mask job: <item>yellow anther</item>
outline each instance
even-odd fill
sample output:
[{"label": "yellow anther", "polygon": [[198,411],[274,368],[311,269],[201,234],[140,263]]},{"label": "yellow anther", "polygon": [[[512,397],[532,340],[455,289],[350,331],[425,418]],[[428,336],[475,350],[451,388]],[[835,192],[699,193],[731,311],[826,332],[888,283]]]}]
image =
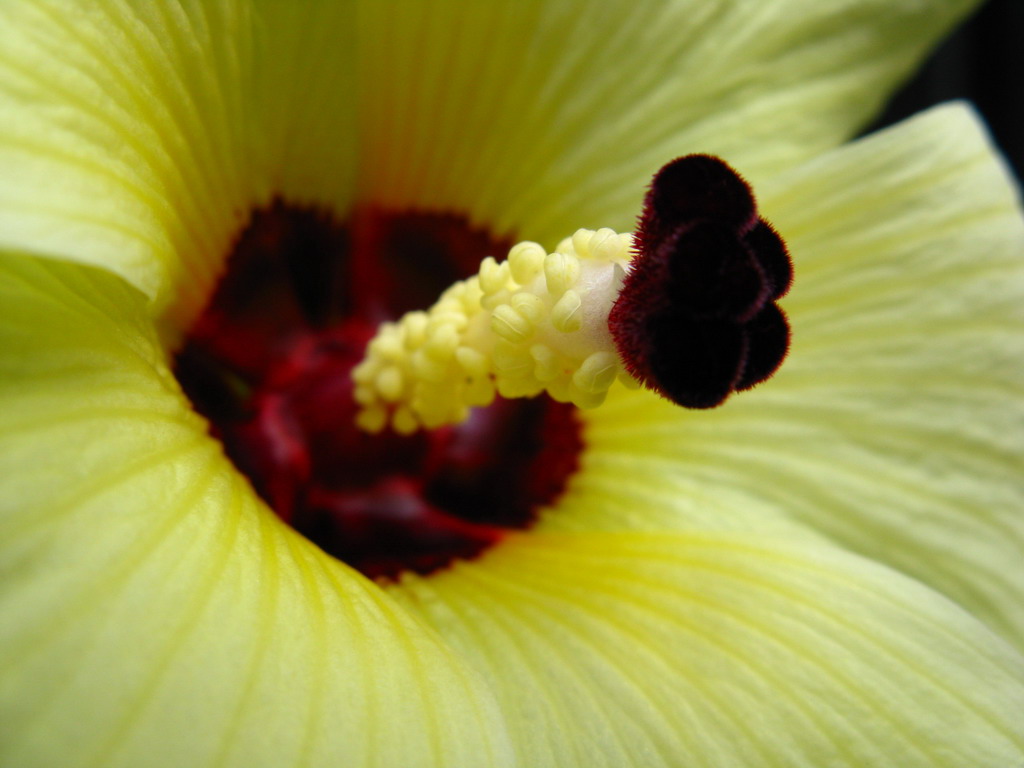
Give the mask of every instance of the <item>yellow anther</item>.
[{"label": "yellow anther", "polygon": [[437,360],[427,353],[425,349],[421,348],[413,353],[411,360],[413,374],[418,378],[428,382],[438,382],[443,381],[446,377],[448,366]]},{"label": "yellow anther", "polygon": [[536,243],[526,241],[515,245],[510,251],[508,257],[512,278],[521,285],[525,285],[538,275],[543,268],[546,253],[542,247]]},{"label": "yellow anther", "polygon": [[632,390],[639,389],[641,385],[639,381],[631,376],[627,371],[623,370],[617,374],[617,380],[627,388]]},{"label": "yellow anther", "polygon": [[454,353],[459,344],[459,335],[455,323],[445,322],[435,329],[430,335],[424,346],[428,355],[439,362],[447,361]]},{"label": "yellow anther", "polygon": [[490,327],[497,335],[508,341],[517,343],[524,341],[530,337],[534,330],[533,324],[525,317],[508,304],[504,304],[495,308],[492,314]]},{"label": "yellow anther", "polygon": [[558,402],[567,403],[572,401],[571,393],[573,389],[571,379],[564,377],[557,377],[546,385],[546,390],[551,397]]},{"label": "yellow anther", "polygon": [[450,286],[443,292],[436,306],[446,303],[456,303],[460,302],[467,289],[468,286],[466,281],[460,281]]},{"label": "yellow anther", "polygon": [[356,417],[356,425],[361,429],[369,433],[374,434],[381,432],[387,424],[388,416],[387,412],[383,408],[377,407],[361,410]]},{"label": "yellow anther", "polygon": [[489,365],[487,357],[480,352],[468,346],[459,346],[455,352],[455,358],[457,362],[466,373],[472,376],[479,377],[486,376],[489,370]]},{"label": "yellow anther", "polygon": [[464,393],[464,400],[466,405],[471,406],[482,406],[490,404],[494,399],[496,395],[496,388],[491,378],[487,377],[475,378],[467,384]]},{"label": "yellow anther", "polygon": [[573,249],[580,258],[588,258],[591,254],[591,250],[590,245],[594,231],[583,229],[579,229],[572,236],[571,241]]},{"label": "yellow anther", "polygon": [[403,356],[403,345],[402,336],[398,329],[394,324],[386,323],[382,327],[378,335],[371,342],[371,347],[370,351],[374,353],[379,357],[388,360],[400,360]]},{"label": "yellow anther", "polygon": [[512,296],[511,303],[512,307],[532,325],[535,326],[541,323],[547,313],[547,308],[545,302],[535,294],[525,291],[521,291]]},{"label": "yellow anther", "polygon": [[544,272],[548,292],[556,299],[562,296],[564,292],[576,284],[581,270],[580,260],[571,254],[556,251],[545,258],[544,265]]},{"label": "yellow anther", "polygon": [[375,377],[378,366],[374,359],[368,358],[362,361],[353,368],[351,372],[351,378],[357,385],[369,383]]},{"label": "yellow anther", "polygon": [[492,257],[488,256],[482,261],[479,272],[479,286],[485,295],[492,295],[506,288],[510,276],[508,262],[499,263]]},{"label": "yellow anther", "polygon": [[561,366],[559,356],[548,346],[541,344],[535,344],[530,349],[530,353],[535,362],[534,371],[534,376],[540,381],[546,383],[551,381],[559,375]]},{"label": "yellow anther", "polygon": [[404,317],[402,324],[404,331],[404,345],[406,349],[414,349],[423,344],[426,339],[428,322],[427,313],[417,311],[411,312]]},{"label": "yellow anther", "polygon": [[542,384],[528,377],[516,378],[500,378],[497,383],[497,391],[503,397],[508,399],[533,397],[541,393],[544,388]]},{"label": "yellow anther", "polygon": [[426,412],[420,416],[424,428],[429,429],[435,429],[444,425],[464,421],[468,414],[468,408],[463,407],[453,409],[437,410]]},{"label": "yellow anther", "polygon": [[607,390],[603,390],[598,392],[586,392],[574,387],[572,387],[570,401],[579,408],[586,409],[595,408],[602,404],[606,398],[607,394]]},{"label": "yellow anther", "polygon": [[377,391],[379,391],[381,398],[389,402],[393,402],[398,401],[401,396],[403,387],[403,383],[401,371],[396,367],[392,365],[386,367],[377,374],[375,381]]},{"label": "yellow anther", "polygon": [[632,382],[619,361],[607,327],[607,316],[629,267],[631,239],[608,230],[580,231],[560,244],[557,252],[548,254],[536,243],[521,243],[512,249],[506,262],[485,258],[477,275],[450,287],[429,311],[409,313],[398,323],[385,323],[367,349],[367,359],[353,369],[354,397],[361,408],[356,420],[361,429],[375,432],[388,426],[402,434],[464,420],[469,408],[490,404],[498,393],[505,397],[530,397],[546,390],[554,399],[584,407],[598,406],[617,378]]},{"label": "yellow anther", "polygon": [[592,257],[601,261],[609,261],[626,258],[627,245],[619,235],[609,228],[602,228],[595,233],[590,242],[590,250]]},{"label": "yellow anther", "polygon": [[392,427],[398,434],[407,435],[414,433],[417,429],[419,424],[417,419],[408,407],[402,406],[395,411],[392,416]]},{"label": "yellow anther", "polygon": [[575,290],[566,290],[551,310],[551,322],[555,329],[564,333],[569,333],[579,330],[582,326],[582,314],[580,310],[583,301]]},{"label": "yellow anther", "polygon": [[433,428],[454,421],[454,413],[460,411],[462,407],[460,403],[452,401],[447,383],[425,385],[419,388],[417,395],[410,404],[410,412],[423,423],[426,428]]},{"label": "yellow anther", "polygon": [[375,402],[378,397],[378,393],[377,388],[372,381],[372,377],[366,384],[360,384],[355,387],[353,391],[353,398],[356,403],[365,406],[369,406]]},{"label": "yellow anther", "polygon": [[619,365],[617,356],[607,351],[601,350],[588,356],[573,376],[573,383],[581,390],[588,393],[605,392],[611,386],[619,372]]},{"label": "yellow anther", "polygon": [[479,280],[477,276],[473,276],[463,283],[465,290],[460,293],[459,298],[463,311],[469,316],[482,310],[481,301],[484,294],[479,284]]},{"label": "yellow anther", "polygon": [[533,361],[528,350],[502,339],[498,339],[495,343],[492,355],[496,370],[505,376],[516,378],[529,373],[533,366]]},{"label": "yellow anther", "polygon": [[466,314],[461,306],[457,303],[446,304],[444,308],[435,313],[431,313],[426,328],[426,333],[431,336],[435,334],[445,326],[452,326],[456,329],[461,330],[467,323],[467,319]]}]

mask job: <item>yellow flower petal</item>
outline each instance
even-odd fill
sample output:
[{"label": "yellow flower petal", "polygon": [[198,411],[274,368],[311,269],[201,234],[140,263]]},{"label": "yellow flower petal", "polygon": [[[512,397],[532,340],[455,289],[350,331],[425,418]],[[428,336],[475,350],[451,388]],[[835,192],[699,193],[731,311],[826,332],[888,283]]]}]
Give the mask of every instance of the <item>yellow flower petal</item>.
[{"label": "yellow flower petal", "polygon": [[935,41],[975,3],[970,0],[907,1],[879,0],[731,2],[629,0],[601,3],[600,12],[587,0],[567,2],[404,3],[366,2],[359,16],[362,198],[397,205],[468,211],[477,220],[551,247],[576,226],[626,231],[634,224],[642,190],[656,169],[677,155],[699,151],[722,155],[754,182],[845,140],[869,117]]},{"label": "yellow flower petal", "polygon": [[828,546],[798,546],[752,535],[595,534],[525,534],[474,561],[428,579],[411,578],[391,591],[424,616],[493,682],[513,731],[523,764],[534,768],[555,767],[822,768],[897,766],[901,768],[1005,768],[1024,759],[1024,659],[952,603],[909,579]]},{"label": "yellow flower petal", "polygon": [[343,218],[353,201],[463,212],[501,234],[509,229],[552,246],[568,227],[630,227],[648,176],[667,159],[689,150],[726,155],[756,181],[765,173],[840,142],[865,120],[933,42],[974,3],[970,0],[732,3],[603,1],[599,15],[587,2],[422,3],[149,2],[9,0],[0,14],[0,247],[101,265],[118,273],[152,297],[173,328],[187,324],[209,293],[230,243],[249,210],[278,194],[294,203],[323,206]]},{"label": "yellow flower petal", "polygon": [[[807,431],[773,450],[772,458],[788,477],[807,477],[805,501],[790,505],[793,515],[856,551],[900,568],[947,593],[1024,647],[1024,474],[1024,223],[1017,194],[972,113],[959,105],[939,109],[783,179],[764,193],[776,222],[790,232],[801,276],[788,306],[796,329],[792,364],[778,382],[778,417]],[[825,190],[809,180],[831,176],[836,193],[829,206],[821,206]],[[812,452],[796,448],[803,439],[818,447]],[[773,200],[774,189],[788,189]]]},{"label": "yellow flower petal", "polygon": [[0,500],[0,764],[24,768],[62,765],[137,766],[437,766],[509,765],[505,727],[483,682],[429,632],[370,582],[316,549],[278,521],[229,464],[181,396],[149,328],[143,296],[112,275],[85,267],[4,256],[0,274]]},{"label": "yellow flower petal", "polygon": [[793,326],[794,345],[789,358],[773,380],[712,413],[683,413],[641,394],[621,393],[590,419],[585,467],[565,505],[547,519],[549,526],[776,530],[790,532],[794,522],[919,578],[962,604],[1015,642],[1024,645],[1024,476],[1024,229],[1014,191],[969,110],[950,105],[828,155],[759,190],[764,212],[788,238],[797,272],[793,291],[783,302]]},{"label": "yellow flower petal", "polygon": [[353,47],[337,41],[353,25],[351,4],[259,3],[118,3],[105,0],[77,3],[34,1],[4,3],[0,11],[0,167],[0,247],[94,264],[116,271],[155,300],[155,313],[169,312],[172,324],[182,325],[198,310],[223,266],[231,241],[252,207],[267,203],[274,193],[300,204],[315,202],[343,215],[353,190],[355,148],[352,105]]}]

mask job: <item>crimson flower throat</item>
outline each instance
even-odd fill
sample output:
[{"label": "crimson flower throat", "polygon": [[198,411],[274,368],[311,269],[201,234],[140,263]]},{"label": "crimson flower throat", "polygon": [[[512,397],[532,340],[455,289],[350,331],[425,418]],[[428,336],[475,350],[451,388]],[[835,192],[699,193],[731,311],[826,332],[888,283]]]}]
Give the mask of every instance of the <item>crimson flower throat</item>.
[{"label": "crimson flower throat", "polygon": [[528,527],[539,508],[557,498],[576,466],[581,445],[579,427],[571,407],[545,399],[499,403],[477,412],[464,424],[406,437],[391,434],[369,435],[357,429],[350,374],[379,323],[431,302],[449,283],[471,272],[486,254],[506,251],[510,243],[473,228],[457,216],[362,212],[344,227],[314,212],[278,204],[255,213],[228,260],[227,270],[204,313],[191,329],[175,365],[179,381],[235,464],[278,516],[330,553],[372,577],[395,577],[406,569],[428,574],[457,558],[470,558],[500,539],[505,530]]},{"label": "crimson flower throat", "polygon": [[[793,272],[783,240],[757,213],[750,187],[726,164],[713,156],[691,155],[669,163],[654,177],[635,236],[581,229],[550,253],[536,243],[511,244],[469,227],[459,216],[360,211],[346,226],[279,204],[257,213],[239,240],[217,291],[178,355],[178,378],[235,463],[279,516],[322,548],[370,576],[396,577],[406,569],[428,574],[458,558],[470,558],[500,540],[506,530],[525,528],[564,491],[583,444],[575,409],[598,407],[617,380],[630,387],[643,385],[685,408],[709,408],[769,378],[781,363],[789,347],[789,324],[776,303],[788,290]],[[508,254],[508,262],[483,257]]]}]

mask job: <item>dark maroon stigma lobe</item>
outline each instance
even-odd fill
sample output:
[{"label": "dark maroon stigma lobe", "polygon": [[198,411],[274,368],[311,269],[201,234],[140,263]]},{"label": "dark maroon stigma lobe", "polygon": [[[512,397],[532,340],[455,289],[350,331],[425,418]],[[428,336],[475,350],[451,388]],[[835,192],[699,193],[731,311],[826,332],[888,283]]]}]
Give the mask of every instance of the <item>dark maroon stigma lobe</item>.
[{"label": "dark maroon stigma lobe", "polygon": [[668,164],[657,173],[647,194],[635,237],[637,256],[609,316],[609,328],[628,371],[646,386],[685,408],[710,408],[721,404],[732,392],[746,390],[768,378],[778,369],[789,349],[790,330],[785,315],[774,302],[786,294],[792,280],[792,266],[785,244],[772,227],[757,215],[757,206],[749,186],[726,162],[708,155],[687,155]]},{"label": "dark maroon stigma lobe", "polygon": [[176,361],[177,378],[234,463],[278,516],[327,552],[372,577],[395,577],[407,570],[425,574],[485,551],[510,530],[529,527],[539,508],[555,501],[576,469],[583,442],[573,408],[545,398],[499,402],[475,411],[466,423],[405,437],[388,432],[373,436],[356,429],[351,373],[380,322],[429,305],[454,281],[474,272],[483,256],[505,254],[511,243],[470,226],[462,217],[438,214],[361,211],[342,226],[311,211],[277,205],[257,213],[240,237],[213,298],[189,333]]}]

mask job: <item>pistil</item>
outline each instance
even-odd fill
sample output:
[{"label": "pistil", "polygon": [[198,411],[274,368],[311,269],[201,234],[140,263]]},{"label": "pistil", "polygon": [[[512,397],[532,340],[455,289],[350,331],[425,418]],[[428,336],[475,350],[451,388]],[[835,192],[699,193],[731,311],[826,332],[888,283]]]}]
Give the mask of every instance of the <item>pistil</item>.
[{"label": "pistil", "polygon": [[735,171],[718,158],[694,154],[669,163],[654,177],[635,238],[609,230],[579,230],[549,253],[533,242],[518,243],[501,263],[490,257],[482,261],[477,275],[452,285],[428,311],[407,313],[399,322],[384,324],[369,345],[366,359],[353,370],[359,427],[374,434],[388,427],[401,434],[462,422],[473,408],[487,405],[498,395],[508,398],[532,397],[542,393],[580,408],[599,407],[616,381],[633,388],[643,385],[686,408],[710,408],[721,404],[732,392],[748,389],[773,375],[790,346],[786,316],[775,302],[788,291],[792,270],[784,242],[759,215],[751,189]]}]

